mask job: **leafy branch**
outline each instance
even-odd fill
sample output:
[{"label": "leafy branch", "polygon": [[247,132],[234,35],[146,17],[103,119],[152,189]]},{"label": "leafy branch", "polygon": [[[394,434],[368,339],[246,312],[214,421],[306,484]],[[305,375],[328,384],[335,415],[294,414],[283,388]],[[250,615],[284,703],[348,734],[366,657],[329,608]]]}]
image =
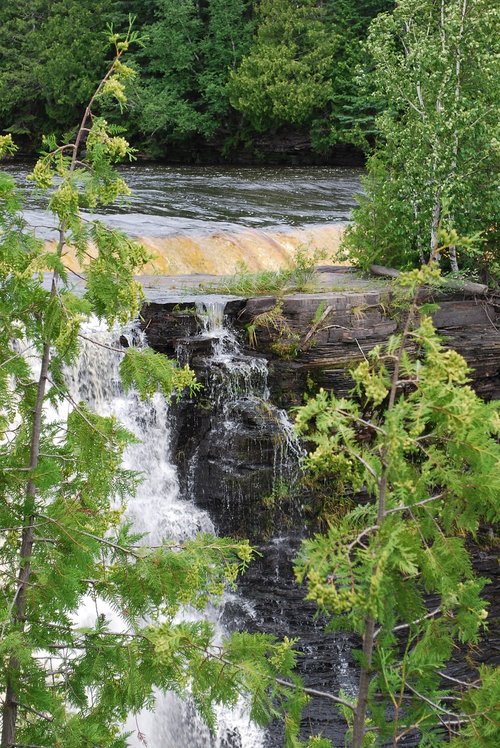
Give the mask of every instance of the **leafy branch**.
[{"label": "leafy branch", "polygon": [[[442,688],[442,673],[455,641],[475,643],[486,623],[487,612],[480,594],[485,582],[474,577],[463,537],[465,532],[475,534],[481,521],[495,521],[498,515],[500,449],[496,438],[500,428],[497,404],[482,403],[467,384],[467,365],[459,355],[442,347],[429,318],[420,314],[417,301],[420,286],[436,279],[436,265],[432,264],[398,278],[411,300],[402,333],[391,337],[384,348],[376,347],[353,372],[355,400],[337,399],[334,394],[321,392],[298,411],[297,428],[314,446],[305,463],[316,474],[342,472],[342,478],[357,490],[364,489],[371,500],[368,505],[351,510],[324,534],[304,542],[296,562],[296,577],[307,584],[308,596],[331,618],[332,624],[359,633],[363,637],[357,698],[353,718],[349,723],[353,748],[360,748],[367,741],[367,729],[375,722],[381,736],[398,744],[403,736],[417,730],[429,738],[444,725],[443,717],[450,717],[459,733],[470,725],[484,733],[483,720],[494,719],[495,708],[462,709],[464,693],[453,691],[453,679]],[[396,711],[392,733],[379,703],[391,703]],[[483,668],[479,691],[496,678],[490,670]],[[424,603],[429,593],[439,598],[438,605],[429,611]],[[400,633],[408,631],[408,644],[401,658]],[[357,423],[363,424],[363,439],[359,438]],[[410,342],[417,352],[412,357],[407,350]],[[403,384],[411,379],[413,387],[408,391]],[[458,706],[452,711],[447,704],[451,701]]]}]

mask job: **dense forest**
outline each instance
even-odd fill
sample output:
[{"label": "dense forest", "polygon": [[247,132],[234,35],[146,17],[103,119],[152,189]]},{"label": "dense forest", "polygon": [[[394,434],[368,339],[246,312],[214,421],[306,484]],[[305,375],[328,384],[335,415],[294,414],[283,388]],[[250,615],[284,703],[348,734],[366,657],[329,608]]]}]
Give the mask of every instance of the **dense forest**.
[{"label": "dense forest", "polygon": [[[187,160],[194,158],[233,158],[246,153],[251,160],[276,152],[286,159],[293,153],[316,154],[323,160],[333,153],[352,155],[374,138],[374,117],[383,105],[370,86],[368,56],[363,47],[371,19],[394,5],[390,0],[152,0],[26,0],[22,3],[1,3],[0,14],[0,131],[10,131],[26,152],[38,148],[42,133],[65,134],[73,125],[109,60],[106,28],[125,29],[129,14],[136,16],[135,27],[143,41],[133,54],[130,64],[139,73],[129,87],[127,108],[118,121],[126,126],[127,136],[140,151],[148,157]],[[117,121],[117,113],[109,112],[109,121]]]}]

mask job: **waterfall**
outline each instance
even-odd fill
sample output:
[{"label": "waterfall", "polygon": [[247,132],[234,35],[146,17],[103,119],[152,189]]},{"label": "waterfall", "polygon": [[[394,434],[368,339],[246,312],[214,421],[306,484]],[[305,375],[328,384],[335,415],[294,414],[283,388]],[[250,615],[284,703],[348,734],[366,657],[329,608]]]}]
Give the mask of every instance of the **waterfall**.
[{"label": "waterfall", "polygon": [[122,425],[136,436],[139,442],[128,447],[124,456],[124,467],[142,473],[142,479],[135,497],[129,502],[127,513],[137,531],[148,533],[147,543],[154,545],[164,537],[181,540],[192,537],[199,532],[213,532],[214,528],[207,514],[181,498],[176,470],[171,460],[170,453],[171,428],[169,422],[169,407],[163,396],[157,393],[149,401],[142,401],[134,391],[125,394],[120,384],[119,367],[121,357],[118,340],[123,335],[131,345],[144,346],[143,335],[132,327],[128,330],[108,332],[104,326],[90,322],[84,328],[79,359],[73,368],[65,374],[72,398],[77,401],[83,400],[96,412],[103,416],[114,415]]},{"label": "waterfall", "polygon": [[[324,634],[322,620],[314,621],[311,609],[304,604],[303,591],[293,582],[292,561],[297,552],[303,527],[300,506],[295,499],[289,500],[290,489],[299,477],[299,465],[302,451],[287,413],[272,404],[268,384],[268,364],[266,359],[243,352],[236,333],[231,329],[230,316],[237,314],[238,304],[227,305],[231,297],[203,296],[194,301],[201,326],[200,335],[182,339],[183,353],[189,361],[189,339],[193,350],[192,364],[199,368],[204,384],[203,394],[210,402],[212,410],[191,427],[196,447],[188,460],[187,494],[208,507],[215,522],[228,534],[240,531],[269,539],[259,546],[260,555],[241,580],[240,593],[229,601],[226,610],[242,629],[300,638],[300,648],[307,656],[298,660],[298,671],[310,687],[328,691],[343,690],[351,695],[356,694],[357,680],[349,654],[353,644],[346,633]],[[332,712],[330,703],[312,703],[303,718],[312,722],[316,731],[334,739],[334,745],[343,745],[345,728],[342,718]],[[267,729],[265,744],[267,748],[276,748],[283,745],[282,725],[274,724]],[[200,345],[199,337],[211,339],[211,345]],[[271,515],[271,524],[265,526],[267,510]],[[203,418],[211,423],[203,425]]]},{"label": "waterfall", "polygon": [[235,400],[247,398],[259,398],[265,401],[270,397],[267,385],[267,363],[265,359],[244,355],[234,332],[226,323],[224,311],[228,301],[235,298],[230,296],[214,296],[199,297],[196,301],[197,315],[202,325],[202,335],[211,338],[214,342],[209,362],[210,370],[209,395],[216,409],[221,408],[227,414]]},{"label": "waterfall", "polygon": [[[128,221],[111,221],[109,216],[105,217],[106,222],[123,229],[129,234],[142,230],[138,238],[154,258],[143,268],[146,273],[174,276],[196,274],[220,275],[237,274],[243,264],[252,272],[289,268],[293,262],[296,249],[306,247],[312,251],[326,249],[332,257],[337,254],[345,225],[340,223],[309,226],[301,229],[263,230],[249,229],[189,232],[181,230],[166,236],[156,234],[160,227],[156,216],[152,223],[146,223],[143,215],[127,215]],[[82,268],[70,247],[65,261],[71,269],[80,272]]]},{"label": "waterfall", "polygon": [[[119,346],[120,336],[125,336],[130,345],[143,346],[145,342],[142,334],[136,329],[109,332],[95,320],[84,325],[79,360],[65,375],[74,401],[84,401],[99,414],[116,416],[122,425],[137,436],[139,443],[128,446],[124,456],[124,467],[141,472],[144,477],[136,495],[128,500],[127,515],[136,531],[146,533],[145,543],[156,545],[164,538],[182,540],[201,532],[214,532],[214,527],[207,512],[195,506],[194,502],[181,496],[177,472],[170,453],[171,433],[169,406],[159,393],[145,403],[133,392],[125,394],[121,386],[118,369],[121,357]],[[197,715],[191,703],[181,701],[175,694],[158,694],[155,711],[131,716],[124,728],[132,733],[129,739],[131,748],[185,748],[260,748],[263,744],[263,732],[250,724],[244,703],[231,710],[218,708],[218,730],[214,737]],[[104,603],[89,599],[78,612],[78,625],[92,625],[98,613],[105,614],[115,630],[120,630],[121,618]],[[220,640],[225,633],[221,622],[222,606],[205,611],[215,627],[216,635]],[[192,611],[186,610],[183,617],[195,616]]]},{"label": "waterfall", "polygon": [[264,529],[261,521],[270,523],[270,512],[264,508],[274,506],[273,530],[284,530],[289,516],[279,511],[281,499],[298,478],[301,449],[287,414],[271,403],[268,382],[268,364],[265,358],[245,353],[230,322],[224,313],[226,309],[237,309],[237,299],[228,296],[206,295],[195,300],[195,308],[202,329],[197,336],[181,339],[182,354],[199,372],[204,387],[202,395],[207,405],[205,412],[198,412],[188,427],[189,431],[186,484],[188,494],[200,506],[207,507],[224,534],[241,534],[253,537],[261,535]]}]

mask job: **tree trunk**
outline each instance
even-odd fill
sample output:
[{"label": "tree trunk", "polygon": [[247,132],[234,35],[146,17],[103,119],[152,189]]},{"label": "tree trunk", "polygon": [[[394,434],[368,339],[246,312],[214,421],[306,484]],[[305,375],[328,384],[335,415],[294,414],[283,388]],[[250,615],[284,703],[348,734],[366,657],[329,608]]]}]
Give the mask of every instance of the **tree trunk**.
[{"label": "tree trunk", "polygon": [[[487,294],[489,290],[488,285],[480,283],[445,277],[443,280],[443,285],[451,289],[462,291],[469,294],[478,295],[483,295]],[[400,271],[396,269],[374,264],[370,266],[370,272],[375,275],[390,278],[396,278],[400,276]]]},{"label": "tree trunk", "polygon": [[[461,14],[461,18],[459,34],[456,51],[455,72],[456,79],[455,90],[455,106],[456,108],[455,117],[457,117],[459,109],[461,92],[461,73],[462,51],[461,44],[464,34],[465,22],[468,6],[468,0],[463,0]],[[452,179],[456,179],[456,172],[458,159],[459,143],[458,131],[456,124],[453,136],[453,156],[451,172]],[[451,268],[454,273],[459,271],[456,249],[455,245],[449,248]]]},{"label": "tree trunk", "polygon": [[449,248],[450,260],[451,270],[454,272],[458,272],[459,270],[458,262],[457,258],[456,247],[454,246],[450,246]]},{"label": "tree trunk", "polygon": [[370,682],[372,658],[373,654],[375,627],[375,621],[371,618],[366,621],[363,643],[363,652],[364,662],[361,670],[358,691],[358,696],[356,710],[354,714],[352,748],[361,748],[364,739],[365,731],[366,714],[368,701],[368,693]]},{"label": "tree trunk", "polygon": [[[12,613],[12,625],[19,624],[20,630],[24,631],[24,625],[26,605],[26,596],[31,570],[30,560],[32,553],[34,537],[35,507],[36,485],[31,477],[26,486],[24,513],[25,522],[22,534],[20,553],[20,566],[17,582],[17,586]],[[6,679],[7,687],[2,713],[2,727],[1,748],[12,748],[16,743],[17,711],[18,707],[17,698],[17,681],[20,671],[20,663],[16,657],[11,657],[7,667]],[[30,462],[29,469],[33,471],[38,467],[43,405],[50,359],[50,345],[45,342],[43,352],[31,433]]]},{"label": "tree trunk", "polygon": [[430,247],[431,259],[439,263],[440,259],[440,254],[438,251],[438,233],[441,215],[441,208],[440,195],[439,191],[436,193],[432,216],[431,228]]}]

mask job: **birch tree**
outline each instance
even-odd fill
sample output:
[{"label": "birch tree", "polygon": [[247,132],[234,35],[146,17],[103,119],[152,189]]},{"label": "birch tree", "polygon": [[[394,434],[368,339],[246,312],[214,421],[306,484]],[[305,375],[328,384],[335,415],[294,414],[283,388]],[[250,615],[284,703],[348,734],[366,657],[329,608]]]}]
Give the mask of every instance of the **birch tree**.
[{"label": "birch tree", "polygon": [[[493,0],[400,0],[392,13],[379,16],[372,22],[367,47],[375,65],[374,76],[376,92],[386,100],[385,111],[378,119],[381,143],[369,162],[366,194],[355,216],[355,224],[347,237],[347,247],[361,264],[379,261],[409,267],[426,259],[437,250],[439,228],[455,229],[460,236],[479,235],[490,252],[479,259],[490,264],[498,263],[498,219],[500,204],[498,188],[499,148],[498,107],[500,103],[500,78],[498,29],[500,21],[500,8]],[[444,265],[454,270],[477,267],[478,259],[471,250],[451,245]]]}]

